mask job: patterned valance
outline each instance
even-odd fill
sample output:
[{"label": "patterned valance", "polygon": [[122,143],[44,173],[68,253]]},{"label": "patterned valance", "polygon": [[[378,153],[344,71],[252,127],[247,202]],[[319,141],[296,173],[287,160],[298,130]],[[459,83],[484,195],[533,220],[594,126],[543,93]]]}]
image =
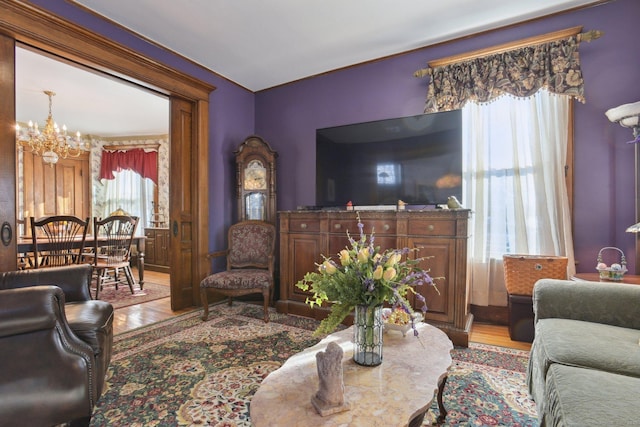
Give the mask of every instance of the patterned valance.
[{"label": "patterned valance", "polygon": [[467,101],[488,102],[504,94],[509,94],[520,97],[528,97],[543,87],[553,93],[569,95],[584,103],[584,87],[578,52],[579,41],[577,36],[572,36],[565,39],[524,47],[508,51],[433,68],[426,101],[425,113],[460,109]]}]

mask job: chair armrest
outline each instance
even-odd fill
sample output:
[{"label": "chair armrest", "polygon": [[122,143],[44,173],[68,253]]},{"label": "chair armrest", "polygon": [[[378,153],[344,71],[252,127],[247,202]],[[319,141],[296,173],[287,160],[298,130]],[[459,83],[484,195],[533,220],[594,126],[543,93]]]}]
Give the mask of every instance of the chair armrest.
[{"label": "chair armrest", "polygon": [[275,256],[272,254],[270,254],[268,258],[268,265],[269,271],[273,278],[273,274],[275,273]]},{"label": "chair armrest", "polygon": [[627,284],[581,281],[577,282],[562,280],[542,279],[535,284],[533,292],[533,308],[536,320],[547,318],[562,318],[586,321],[636,329],[640,329],[640,316],[638,316],[638,308],[640,304],[640,286]]},{"label": "chair armrest", "polygon": [[87,301],[92,299],[89,292],[89,287],[91,280],[92,266],[87,264],[80,264],[67,266],[6,272],[0,273],[0,290],[5,289],[12,289],[43,285],[53,285],[61,288],[64,293],[66,302],[83,301]]},{"label": "chair armrest", "polygon": [[57,302],[61,300],[64,305],[64,295],[60,288],[53,286],[38,286],[25,288],[4,290],[0,292],[0,337],[23,334],[36,331],[55,328],[57,315],[60,310]]},{"label": "chair armrest", "polygon": [[23,288],[0,290],[0,379],[0,425],[56,425],[65,420],[89,415],[98,398],[96,375],[96,361],[92,348],[80,339],[70,329],[65,318],[65,297],[63,291],[55,286],[31,286]]},{"label": "chair armrest", "polygon": [[206,256],[207,259],[212,259],[218,257],[227,256],[228,254],[228,250],[223,250],[219,251],[216,251],[207,253]]},{"label": "chair armrest", "polygon": [[[211,261],[211,260],[216,258],[225,257],[228,255],[229,251],[228,249],[225,250],[215,251],[207,253],[206,256],[207,260]],[[216,266],[214,266],[214,263],[209,262],[209,268],[208,275],[213,274],[215,269],[218,268],[223,268],[221,264],[223,263],[220,261],[216,263],[215,262]],[[224,268],[229,268],[228,263],[228,259],[226,264]]]}]

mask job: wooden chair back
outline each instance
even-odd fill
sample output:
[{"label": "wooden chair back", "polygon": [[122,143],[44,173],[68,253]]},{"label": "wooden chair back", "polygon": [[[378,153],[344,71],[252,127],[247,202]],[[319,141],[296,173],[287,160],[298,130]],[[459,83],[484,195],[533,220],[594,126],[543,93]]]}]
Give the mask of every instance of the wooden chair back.
[{"label": "wooden chair back", "polygon": [[96,264],[114,265],[124,263],[128,263],[130,259],[133,240],[139,219],[138,217],[125,215],[114,215],[101,220],[94,217],[94,231],[95,235],[94,244],[94,256],[96,256]]},{"label": "wooden chair back", "polygon": [[74,216],[66,215],[56,215],[37,219],[30,217],[31,230],[33,245],[34,268],[51,267],[55,267],[80,263],[85,244],[87,229],[89,222],[89,217],[84,221]]}]

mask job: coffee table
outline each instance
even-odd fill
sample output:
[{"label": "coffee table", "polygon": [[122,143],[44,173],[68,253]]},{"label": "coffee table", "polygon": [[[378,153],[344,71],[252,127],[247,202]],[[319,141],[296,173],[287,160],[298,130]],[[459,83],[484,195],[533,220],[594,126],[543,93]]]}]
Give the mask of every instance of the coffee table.
[{"label": "coffee table", "polygon": [[[430,325],[422,323],[418,325],[419,336],[415,337],[410,331],[405,338],[399,331],[387,331],[384,336],[383,363],[375,367],[363,367],[353,362],[353,327],[329,335],[319,343],[291,357],[278,369],[265,378],[250,403],[250,414],[252,423],[255,427],[336,426],[419,426],[437,393],[440,412],[439,423],[444,422],[446,411],[442,404],[442,395],[448,370],[452,363],[450,352],[453,348],[452,343],[444,332]],[[311,403],[311,398],[318,390],[316,352],[324,351],[331,340],[343,348],[343,366],[345,390],[345,399],[352,405],[350,410],[322,417],[318,414]]]}]

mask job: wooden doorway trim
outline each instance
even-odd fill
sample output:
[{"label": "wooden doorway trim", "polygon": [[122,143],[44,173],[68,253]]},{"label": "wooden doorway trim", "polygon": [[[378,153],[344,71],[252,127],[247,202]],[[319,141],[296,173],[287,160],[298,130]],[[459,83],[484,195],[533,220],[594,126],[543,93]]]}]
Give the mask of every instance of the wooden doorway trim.
[{"label": "wooden doorway trim", "polygon": [[[205,255],[208,250],[208,211],[202,207],[208,207],[208,107],[209,93],[216,89],[213,85],[171,68],[100,35],[91,32],[34,5],[18,0],[0,0],[0,34],[14,41],[36,48],[65,60],[83,65],[164,94],[170,98],[172,104],[178,100],[189,103],[194,113],[190,141],[182,141],[189,146],[178,147],[195,153],[191,166],[192,180],[182,180],[184,186],[181,191],[189,193],[190,209],[194,216],[190,220],[194,237],[191,243],[191,266],[180,265],[180,269],[188,269],[188,274],[176,276],[177,282],[189,277],[190,283],[179,283],[182,289],[191,288],[191,298],[182,298],[174,304],[172,296],[172,308],[179,309],[186,305],[196,305],[199,301],[198,286],[200,279],[206,275],[208,268]],[[8,102],[0,102],[0,116],[15,121],[15,75],[11,66],[11,73],[0,73],[0,98]],[[7,209],[0,212],[0,222],[9,221],[15,231],[15,172],[11,175],[3,173],[0,179],[2,188],[13,188],[14,198],[8,201]],[[1,131],[0,136],[0,150],[15,150],[15,133]],[[2,252],[3,260],[0,265],[4,270],[8,265],[15,264],[15,243]],[[0,160],[0,169],[4,171],[16,170],[14,156],[3,156]],[[13,54],[4,49],[1,65],[6,66],[16,63]],[[6,257],[14,257],[10,263]],[[6,55],[11,55],[11,60],[6,59]]]}]

